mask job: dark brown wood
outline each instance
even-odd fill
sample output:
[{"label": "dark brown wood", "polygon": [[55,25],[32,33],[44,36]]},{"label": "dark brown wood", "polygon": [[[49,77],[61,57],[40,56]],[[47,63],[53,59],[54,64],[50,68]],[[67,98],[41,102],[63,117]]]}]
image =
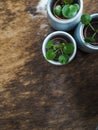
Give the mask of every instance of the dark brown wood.
[{"label": "dark brown wood", "polygon": [[[42,43],[44,39],[50,32],[54,31],[48,23],[47,18],[43,14],[36,12],[36,5],[38,4],[38,0],[0,0],[0,130],[95,130],[98,125],[98,53],[91,54],[87,54],[82,52],[78,50],[77,55],[73,62],[67,65],[60,67],[54,66],[48,63],[44,58],[41,51]],[[84,12],[89,13],[93,13],[98,12],[98,0],[84,0]]]}]

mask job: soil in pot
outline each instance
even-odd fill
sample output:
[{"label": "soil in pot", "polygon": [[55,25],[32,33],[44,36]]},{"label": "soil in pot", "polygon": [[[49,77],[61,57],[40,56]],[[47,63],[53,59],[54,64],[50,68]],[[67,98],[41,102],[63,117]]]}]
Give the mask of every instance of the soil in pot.
[{"label": "soil in pot", "polygon": [[[88,37],[92,37],[94,33],[94,32],[88,24],[86,27],[85,25],[83,32],[84,32],[84,36],[85,38]],[[98,30],[98,19],[95,19],[91,21],[91,23],[95,30]],[[89,43],[96,46],[98,46],[98,32],[97,32],[94,38],[95,40],[95,42],[93,43]]]}]

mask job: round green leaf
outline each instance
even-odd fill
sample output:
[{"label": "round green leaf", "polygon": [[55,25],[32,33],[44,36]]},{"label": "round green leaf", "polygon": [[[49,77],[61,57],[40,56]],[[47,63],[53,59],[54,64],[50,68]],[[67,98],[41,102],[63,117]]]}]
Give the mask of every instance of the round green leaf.
[{"label": "round green leaf", "polygon": [[68,17],[69,7],[71,5],[65,5],[62,10],[62,15],[66,18],[70,18]]},{"label": "round green leaf", "polygon": [[57,16],[61,16],[61,13],[62,9],[61,5],[57,5],[54,10],[54,12]]},{"label": "round green leaf", "polygon": [[69,59],[68,55],[64,56],[65,55],[63,55],[59,56],[59,59],[58,59],[61,64],[66,64],[67,63]]},{"label": "round green leaf", "polygon": [[49,42],[48,40],[48,44],[47,42],[46,48],[52,48],[54,46],[54,42],[55,41],[51,40]]},{"label": "round green leaf", "polygon": [[74,50],[74,48],[73,44],[65,44],[64,49],[63,47],[63,52],[66,54],[72,54]]},{"label": "round green leaf", "polygon": [[74,4],[73,6],[75,11],[78,11],[79,9],[79,4]]},{"label": "round green leaf", "polygon": [[91,16],[88,14],[83,14],[81,17],[81,22],[86,25],[90,23],[91,19]]},{"label": "round green leaf", "polygon": [[46,53],[46,58],[49,60],[53,60],[54,59],[56,55],[54,51],[51,49],[49,49]]},{"label": "round green leaf", "polygon": [[75,4],[71,5],[65,5],[62,10],[62,13],[65,18],[70,18],[74,17],[79,9],[79,5],[78,4]]}]

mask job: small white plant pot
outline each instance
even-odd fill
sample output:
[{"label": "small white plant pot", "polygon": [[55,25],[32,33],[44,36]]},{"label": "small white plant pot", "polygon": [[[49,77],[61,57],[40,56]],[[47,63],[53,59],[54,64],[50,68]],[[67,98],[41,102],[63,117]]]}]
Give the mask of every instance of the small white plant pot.
[{"label": "small white plant pot", "polygon": [[[85,27],[83,23],[82,25],[81,21],[77,26],[75,30],[74,37],[77,43],[78,48],[83,51],[89,53],[96,52],[97,51],[98,53],[98,45],[93,45],[95,44],[85,42],[84,37],[84,27]],[[98,13],[93,14],[91,16],[92,20],[94,20],[94,19],[98,20]]]},{"label": "small white plant pot", "polygon": [[62,36],[65,40],[67,38],[70,42],[71,43],[72,43],[74,47],[74,51],[73,52],[69,58],[68,62],[67,63],[67,64],[73,60],[75,56],[77,51],[77,47],[76,43],[74,39],[69,33],[61,31],[57,31],[50,33],[44,40],[42,46],[42,52],[45,59],[50,63],[54,65],[59,65],[57,66],[63,65],[65,64],[62,64],[58,61],[52,60],[48,60],[46,57],[46,51],[47,51],[46,47],[47,43],[55,37],[61,37],[62,39]]},{"label": "small white plant pot", "polygon": [[49,0],[47,4],[47,12],[48,20],[50,24],[55,30],[62,31],[69,31],[73,29],[79,22],[82,14],[83,8],[83,0],[77,0],[78,3],[80,8],[79,9],[79,10],[75,16],[73,18],[69,19],[58,19],[58,18],[54,16],[53,11],[53,7],[54,3],[58,0]]}]

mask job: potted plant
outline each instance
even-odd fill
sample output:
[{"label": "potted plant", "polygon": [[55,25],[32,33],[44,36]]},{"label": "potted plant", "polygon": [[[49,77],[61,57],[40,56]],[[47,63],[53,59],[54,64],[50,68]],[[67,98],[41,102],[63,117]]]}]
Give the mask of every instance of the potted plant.
[{"label": "potted plant", "polygon": [[82,14],[83,6],[83,0],[49,0],[47,4],[47,11],[48,19],[50,24],[55,30],[64,31],[68,31],[75,27],[79,22]]},{"label": "potted plant", "polygon": [[47,61],[55,65],[63,65],[68,63],[72,61],[74,58],[76,54],[77,48],[76,43],[72,36],[69,34],[65,32],[61,31],[56,31],[52,33],[47,36],[44,41],[42,47],[42,51],[43,55]]},{"label": "potted plant", "polygon": [[98,51],[98,13],[90,15],[88,14],[83,14],[81,18],[81,21],[76,28],[74,38],[75,36],[75,38],[77,42],[78,47],[82,50],[89,53],[91,52],[95,52]]}]

